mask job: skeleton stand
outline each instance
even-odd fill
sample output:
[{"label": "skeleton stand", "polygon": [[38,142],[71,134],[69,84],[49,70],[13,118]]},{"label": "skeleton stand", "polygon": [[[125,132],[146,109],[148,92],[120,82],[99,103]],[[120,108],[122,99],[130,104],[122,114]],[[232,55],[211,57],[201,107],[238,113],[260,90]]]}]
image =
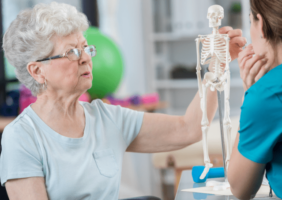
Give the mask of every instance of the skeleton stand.
[{"label": "skeleton stand", "polygon": [[228,182],[227,177],[226,162],[225,163],[226,158],[225,145],[225,139],[223,125],[222,109],[221,107],[222,103],[221,102],[221,92],[217,91],[218,103],[218,108],[220,124],[221,139],[222,149],[223,158],[224,170],[225,182]]}]

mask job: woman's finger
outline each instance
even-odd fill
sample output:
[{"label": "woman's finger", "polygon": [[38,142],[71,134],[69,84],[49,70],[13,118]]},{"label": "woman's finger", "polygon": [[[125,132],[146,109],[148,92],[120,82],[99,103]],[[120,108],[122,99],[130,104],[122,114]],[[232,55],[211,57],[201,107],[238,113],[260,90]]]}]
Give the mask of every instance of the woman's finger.
[{"label": "woman's finger", "polygon": [[262,59],[256,62],[252,68],[251,69],[249,75],[251,78],[255,79],[255,78],[258,74],[262,67],[263,68],[264,68],[264,64],[265,66],[267,60],[265,59],[266,58]]},{"label": "woman's finger", "polygon": [[235,37],[231,39],[230,42],[231,44],[235,44],[239,46],[240,47],[244,47],[247,42],[247,39],[244,37]]},{"label": "woman's finger", "polygon": [[252,67],[253,67],[255,63],[261,59],[262,59],[266,56],[264,55],[257,55],[253,56],[250,60],[247,61],[244,68],[246,68],[244,69],[249,71]]},{"label": "woman's finger", "polygon": [[233,28],[229,26],[226,26],[219,29],[219,31],[220,34],[226,34],[230,31],[234,29]]},{"label": "woman's finger", "polygon": [[245,77],[243,81],[244,81],[248,88],[255,83],[255,77],[254,77],[251,75],[249,75],[251,74],[245,71]]},{"label": "woman's finger", "polygon": [[269,67],[265,65],[265,66],[262,67],[259,72],[255,78],[256,83],[260,78],[261,78],[269,71]]},{"label": "woman's finger", "polygon": [[253,55],[254,54],[253,47],[251,44],[247,46],[244,50],[239,53],[238,58],[238,62],[240,63],[244,57],[245,57],[252,54]]},{"label": "woman's finger", "polygon": [[235,37],[241,37],[242,35],[242,30],[240,29],[237,29],[233,30],[228,31],[228,33],[227,33],[230,39],[234,38]]},{"label": "woman's finger", "polygon": [[254,53],[253,49],[249,48],[245,48],[244,50],[239,53],[238,57],[238,61],[239,63],[243,61],[242,60],[246,57],[250,55],[254,55]]},{"label": "woman's finger", "polygon": [[[254,57],[250,56],[249,55],[250,59],[246,58],[245,63],[246,64],[242,64],[243,66],[239,69],[241,69],[240,72],[241,77],[246,84],[248,85],[248,83],[253,82],[249,80],[254,80],[256,74],[254,75],[253,75],[256,71],[261,65],[261,61],[256,59],[257,56]],[[258,61],[253,62],[252,60],[254,60],[254,59]],[[255,68],[251,73],[251,71],[255,66]]]},{"label": "woman's finger", "polygon": [[251,59],[253,56],[254,55],[249,55],[245,57],[240,61],[242,62],[239,62],[239,66],[240,70],[244,70],[245,66],[247,61]]}]

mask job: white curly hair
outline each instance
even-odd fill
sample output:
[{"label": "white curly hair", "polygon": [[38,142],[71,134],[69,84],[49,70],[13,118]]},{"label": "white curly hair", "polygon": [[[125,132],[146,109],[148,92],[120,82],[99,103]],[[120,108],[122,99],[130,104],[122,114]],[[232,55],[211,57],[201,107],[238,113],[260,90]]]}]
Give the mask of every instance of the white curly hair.
[{"label": "white curly hair", "polygon": [[19,81],[31,90],[32,94],[35,96],[44,91],[42,84],[39,83],[31,76],[27,70],[27,65],[29,62],[38,60],[47,57],[52,53],[54,45],[51,41],[51,39],[55,34],[62,37],[80,31],[84,31],[88,29],[89,23],[86,16],[80,12],[73,6],[62,3],[53,2],[50,4],[38,4],[32,9],[25,10],[19,13],[15,20],[10,25],[3,37],[3,47],[6,57],[11,65],[12,65],[16,68],[15,72]]}]

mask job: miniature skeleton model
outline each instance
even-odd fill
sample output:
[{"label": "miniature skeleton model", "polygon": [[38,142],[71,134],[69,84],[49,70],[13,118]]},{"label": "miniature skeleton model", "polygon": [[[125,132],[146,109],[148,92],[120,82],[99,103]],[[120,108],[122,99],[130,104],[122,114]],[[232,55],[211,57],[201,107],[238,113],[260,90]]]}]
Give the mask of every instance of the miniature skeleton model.
[{"label": "miniature skeleton model", "polygon": [[[213,166],[210,162],[208,152],[207,139],[207,135],[209,127],[209,122],[207,116],[207,89],[209,88],[213,91],[215,90],[220,91],[224,91],[224,119],[223,121],[225,138],[226,150],[226,159],[225,161],[227,169],[229,164],[231,149],[231,126],[229,101],[230,93],[230,79],[229,62],[231,62],[231,59],[229,51],[229,39],[228,35],[224,34],[219,34],[218,29],[224,16],[224,11],[222,7],[218,5],[214,5],[210,7],[209,6],[207,18],[209,19],[209,27],[213,28],[213,33],[209,35],[201,35],[196,39],[197,55],[197,68],[196,66],[198,82],[199,92],[201,100],[201,107],[203,114],[201,124],[202,127],[203,145],[205,168],[200,178],[200,179],[204,179],[210,168]],[[201,77],[201,65],[205,65],[209,63],[210,72],[205,73],[203,83]],[[200,47],[200,43],[202,43],[202,50],[200,55],[199,49]]]}]

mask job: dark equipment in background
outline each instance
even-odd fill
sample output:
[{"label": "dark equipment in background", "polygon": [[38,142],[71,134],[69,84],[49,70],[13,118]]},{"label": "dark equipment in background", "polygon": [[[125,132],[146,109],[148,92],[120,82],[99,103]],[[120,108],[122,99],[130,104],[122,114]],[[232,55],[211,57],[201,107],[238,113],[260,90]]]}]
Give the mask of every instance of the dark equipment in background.
[{"label": "dark equipment in background", "polygon": [[[0,108],[5,102],[6,104],[6,84],[5,69],[4,58],[4,54],[3,50],[0,50]],[[0,0],[0,28],[1,38],[0,44],[2,48],[3,34],[3,25],[2,8],[2,0]],[[3,200],[9,200],[5,187],[0,186],[0,199]],[[0,134],[0,140],[1,142],[2,135],[1,131]],[[2,149],[0,143],[0,155]]]},{"label": "dark equipment in background", "polygon": [[[4,53],[1,49],[0,54],[0,105],[2,105],[6,100],[6,83],[5,72],[4,57]],[[1,38],[0,44],[2,48],[3,27],[2,8],[2,0],[0,0],[0,28]]]},{"label": "dark equipment in background", "polygon": [[192,67],[188,67],[184,65],[176,65],[176,67],[175,65],[171,71],[171,74],[170,75],[172,79],[195,79],[197,78],[196,73],[196,67],[190,68]]},{"label": "dark equipment in background", "polygon": [[[170,71],[170,78],[173,79],[197,79],[196,70],[196,64],[192,66],[188,66],[183,64],[178,64],[172,67],[174,68]],[[208,65],[204,66],[202,66],[201,73],[201,77],[203,78],[205,73],[207,72]]]},{"label": "dark equipment in background", "polygon": [[99,18],[98,7],[97,0],[82,0],[82,6],[83,12],[87,17],[89,21],[91,26],[99,27]]},{"label": "dark equipment in background", "polygon": [[6,102],[2,104],[2,106],[0,108],[0,116],[11,117],[16,117],[19,113],[19,101],[20,95],[19,90],[14,90],[6,93]]},{"label": "dark equipment in background", "polygon": [[[5,66],[4,56],[4,52],[1,48],[0,53],[0,116],[9,117],[18,115],[19,101],[19,91],[16,90],[7,92],[6,88],[9,83],[18,83],[18,80],[15,78],[11,79],[7,79],[6,77]],[[3,41],[3,25],[2,4],[2,0],[0,0],[0,28],[1,38],[0,44],[2,49]]]}]

